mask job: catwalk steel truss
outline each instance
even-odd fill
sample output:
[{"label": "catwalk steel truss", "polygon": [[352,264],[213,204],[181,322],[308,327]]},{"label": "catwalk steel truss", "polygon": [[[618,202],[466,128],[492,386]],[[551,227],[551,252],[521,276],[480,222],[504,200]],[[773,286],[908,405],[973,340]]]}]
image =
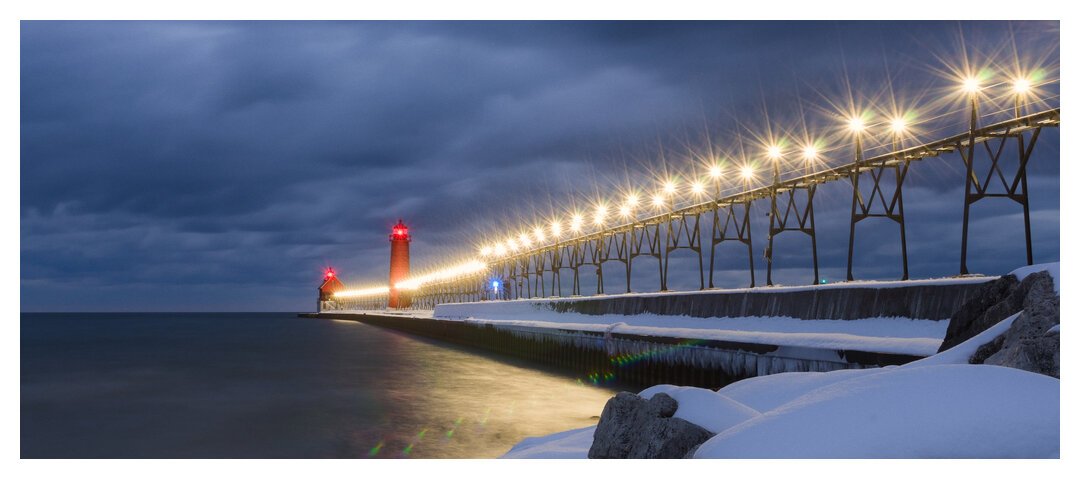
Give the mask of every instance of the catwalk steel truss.
[{"label": "catwalk steel truss", "polygon": [[[755,285],[750,213],[753,201],[769,198],[769,241],[766,250],[767,284],[772,285],[772,271],[775,248],[774,237],[791,230],[807,234],[816,284],[819,280],[814,208],[814,197],[818,184],[847,179],[852,184],[852,195],[848,249],[847,279],[852,281],[856,226],[868,218],[885,218],[897,223],[902,279],[909,279],[903,196],[903,187],[911,162],[958,152],[966,168],[960,274],[968,274],[967,257],[971,205],[987,198],[1007,198],[1022,206],[1028,265],[1033,263],[1027,177],[1027,166],[1042,129],[1060,125],[1060,109],[1052,109],[981,127],[977,126],[977,112],[972,107],[972,119],[967,133],[907,148],[895,143],[889,153],[863,159],[861,139],[856,136],[854,162],[805,174],[796,178],[782,179],[778,167],[774,167],[772,183],[694,205],[491,260],[489,272],[425,287],[411,293],[413,307],[427,309],[444,302],[563,296],[562,272],[569,269],[572,280],[569,296],[581,296],[581,267],[595,268],[596,294],[605,294],[604,265],[611,262],[621,263],[625,274],[625,291],[630,293],[634,260],[643,256],[655,259],[660,291],[668,291],[670,253],[686,248],[697,257],[700,289],[706,289],[702,236],[702,215],[712,215],[707,288],[713,288],[718,245],[731,240],[746,245],[750,287]],[[1006,161],[1007,143],[1017,144],[1014,168]],[[492,278],[500,287],[492,288]]]}]

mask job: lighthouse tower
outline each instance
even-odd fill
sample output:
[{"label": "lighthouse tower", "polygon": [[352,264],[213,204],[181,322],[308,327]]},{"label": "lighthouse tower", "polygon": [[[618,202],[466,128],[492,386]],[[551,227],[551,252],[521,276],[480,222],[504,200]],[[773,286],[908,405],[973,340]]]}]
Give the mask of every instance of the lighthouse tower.
[{"label": "lighthouse tower", "polygon": [[395,286],[399,282],[405,280],[409,273],[409,244],[412,240],[407,228],[400,219],[393,229],[389,238],[391,245],[389,280],[390,285],[389,302],[388,307],[393,308],[404,308],[409,306],[408,296],[403,297],[399,296],[399,292]]},{"label": "lighthouse tower", "polygon": [[346,289],[345,285],[338,279],[335,270],[329,266],[324,273],[324,281],[319,288],[319,297],[316,311],[322,311],[323,305],[332,300],[335,293]]}]

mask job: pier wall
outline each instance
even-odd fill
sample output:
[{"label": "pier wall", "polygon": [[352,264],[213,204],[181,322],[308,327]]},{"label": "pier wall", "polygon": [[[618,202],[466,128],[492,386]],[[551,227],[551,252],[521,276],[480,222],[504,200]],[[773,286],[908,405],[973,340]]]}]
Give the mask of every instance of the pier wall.
[{"label": "pier wall", "polygon": [[353,313],[315,313],[304,316],[328,319],[351,320],[549,365],[571,373],[584,383],[615,385],[640,388],[663,383],[715,389],[744,378],[791,371],[826,371],[903,364],[920,358],[916,356],[859,351],[808,349],[725,341],[689,339],[567,329],[507,326],[463,320],[449,320]]},{"label": "pier wall", "polygon": [[670,293],[655,293],[573,298],[553,298],[437,305],[432,318],[361,312],[325,312],[306,316],[321,318],[352,320],[549,365],[571,372],[584,382],[641,387],[662,383],[710,388],[718,388],[743,378],[793,371],[823,371],[905,364],[922,356],[821,348],[810,348],[622,333],[613,328],[580,330],[568,324],[566,328],[499,323],[503,319],[539,319],[564,312],[591,315],[626,315],[647,314],[700,317],[739,317],[774,316],[813,320],[857,320],[865,318],[896,317],[935,321],[945,320],[978,293],[981,285],[996,278],[975,278],[875,283],[851,283],[832,285]]},{"label": "pier wall", "polygon": [[524,299],[508,301],[438,304],[434,316],[442,318],[463,318],[470,317],[497,319],[511,315],[517,317],[538,312],[577,313],[591,315],[623,315],[652,314],[668,316],[711,317],[788,317],[802,319],[823,319],[852,320],[876,317],[900,317],[931,320],[946,320],[975,294],[981,285],[997,277],[979,277],[958,279],[871,283],[848,283],[818,286],[761,288],[669,293],[649,293],[563,298]]}]

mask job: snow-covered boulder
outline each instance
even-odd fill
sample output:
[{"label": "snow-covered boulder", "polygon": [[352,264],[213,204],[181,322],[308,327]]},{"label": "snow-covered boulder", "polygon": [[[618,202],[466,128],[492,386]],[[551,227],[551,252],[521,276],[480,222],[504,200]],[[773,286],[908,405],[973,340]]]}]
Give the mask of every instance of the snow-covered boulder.
[{"label": "snow-covered boulder", "polygon": [[694,458],[1057,458],[1060,450],[1059,380],[1015,369],[981,365],[951,365],[945,364],[912,368],[898,367],[879,374],[863,375],[816,389],[786,404],[720,433],[698,448]]},{"label": "snow-covered boulder", "polygon": [[884,368],[840,370],[828,372],[790,372],[750,378],[731,384],[718,391],[719,394],[752,408],[760,412],[766,412],[776,408],[812,390],[835,383],[866,375],[875,374],[892,369],[892,367]]},{"label": "snow-covered boulder", "polygon": [[672,417],[680,406],[676,400],[664,393],[655,394],[649,400],[628,392],[621,392],[607,402],[595,431],[593,441],[588,454],[588,458],[681,458],[713,435],[700,426],[680,418]]},{"label": "snow-covered boulder", "polygon": [[[668,419],[691,422],[716,435],[693,449],[693,458],[1055,458],[1060,456],[1059,303],[1058,264],[1022,268],[1012,273],[1013,282],[1004,282],[992,305],[989,300],[968,314],[967,329],[949,327],[955,338],[967,338],[940,353],[905,365],[871,369],[784,373],[741,380],[717,391],[666,385],[653,386],[636,395],[621,392],[645,404],[647,398],[674,398],[678,405]],[[584,441],[585,429],[537,439],[528,447],[516,447],[504,457],[585,457],[590,444]],[[671,405],[662,399],[663,411],[666,415]],[[1000,320],[996,316],[1015,309]],[[998,309],[986,316],[1000,302]]]},{"label": "snow-covered boulder", "polygon": [[711,390],[693,387],[666,385],[657,385],[642,391],[639,395],[645,399],[649,399],[658,394],[666,394],[677,401],[678,407],[673,417],[683,419],[703,427],[714,434],[761,414],[758,411],[744,404]]},{"label": "snow-covered boulder", "polygon": [[[693,450],[693,458],[1054,458],[1060,455],[1060,380],[1013,368],[952,363],[952,358],[965,363],[967,358],[953,358],[944,354],[903,366],[875,370],[787,373],[740,381],[718,391],[670,386],[655,386],[642,392],[642,396],[659,397],[671,392],[682,399],[674,415],[692,419],[718,433]],[[594,435],[592,427],[524,441],[504,456],[508,458],[586,457]],[[769,391],[777,391],[779,398],[770,399]],[[642,404],[647,401],[626,392]],[[751,403],[760,413],[752,413]]]}]

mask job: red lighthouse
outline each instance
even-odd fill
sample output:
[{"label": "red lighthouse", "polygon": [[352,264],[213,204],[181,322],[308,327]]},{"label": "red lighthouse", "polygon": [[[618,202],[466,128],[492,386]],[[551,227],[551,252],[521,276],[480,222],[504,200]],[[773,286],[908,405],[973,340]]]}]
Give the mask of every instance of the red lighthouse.
[{"label": "red lighthouse", "polygon": [[333,300],[333,297],[335,293],[346,289],[344,284],[338,279],[335,270],[332,268],[328,267],[324,273],[324,281],[319,288],[319,298],[317,306],[317,311],[321,311],[324,302]]},{"label": "red lighthouse", "polygon": [[389,238],[391,245],[390,267],[389,278],[390,285],[389,302],[388,307],[393,308],[404,308],[409,306],[408,296],[400,297],[396,284],[406,279],[409,273],[409,244],[412,240],[407,228],[399,218],[398,224],[393,227],[392,232]]}]

